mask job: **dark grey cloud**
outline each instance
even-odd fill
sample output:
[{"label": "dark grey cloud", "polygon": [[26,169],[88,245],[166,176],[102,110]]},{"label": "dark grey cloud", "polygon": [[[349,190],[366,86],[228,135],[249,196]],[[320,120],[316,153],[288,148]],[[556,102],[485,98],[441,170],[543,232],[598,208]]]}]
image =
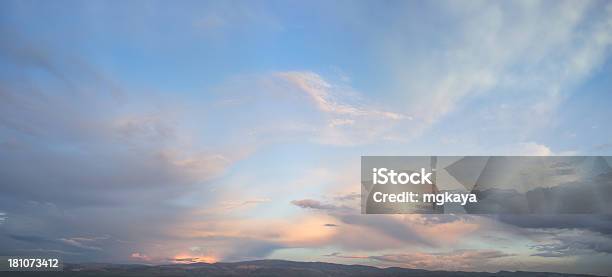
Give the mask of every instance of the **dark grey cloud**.
[{"label": "dark grey cloud", "polygon": [[[93,252],[102,251],[102,247],[106,244],[114,240],[109,237],[97,237],[87,238],[83,237],[65,238],[57,239],[44,234],[38,235],[24,235],[8,233],[6,230],[0,230],[0,245],[7,247],[0,250],[0,254],[7,255],[13,255],[17,254],[26,255],[34,253],[44,253],[75,256],[88,255]],[[100,255],[98,252],[96,255]]]},{"label": "dark grey cloud", "polygon": [[605,234],[612,234],[612,216],[595,214],[591,215],[587,214],[573,215],[516,215],[503,214],[492,217],[502,222],[523,228],[544,228],[567,229],[585,229]]},{"label": "dark grey cloud", "polygon": [[291,204],[295,205],[302,208],[308,208],[318,210],[334,210],[339,209],[339,207],[331,204],[326,204],[319,202],[321,201],[310,199],[304,199],[300,200],[295,200],[291,201]]},{"label": "dark grey cloud", "polygon": [[52,241],[46,238],[38,236],[28,235],[8,234],[7,236],[15,240],[30,243],[40,244],[41,243],[47,243],[52,242]]},{"label": "dark grey cloud", "polygon": [[408,264],[418,262],[424,263],[429,262],[432,257],[436,259],[446,260],[448,262],[455,263],[454,259],[460,260],[462,263],[466,263],[467,266],[478,262],[482,262],[489,259],[493,259],[512,256],[516,255],[496,250],[455,250],[450,252],[443,252],[429,253],[423,257],[422,253],[392,254],[373,256],[369,256],[370,259],[393,263]]},{"label": "dark grey cloud", "polygon": [[597,264],[597,260],[601,257],[608,257],[612,252],[612,216],[606,215],[590,215],[586,214],[582,215],[499,215],[492,217],[508,225],[498,232],[506,232],[521,237],[527,237],[536,242],[527,246],[536,252],[532,256],[551,258],[568,257],[578,258],[581,262]]},{"label": "dark grey cloud", "polygon": [[532,256],[549,257],[588,256],[588,255],[601,254],[612,254],[612,237],[595,233],[591,233],[590,231],[569,231],[567,232],[560,232],[554,235],[550,241],[539,244],[531,245],[532,249],[538,251]]},{"label": "dark grey cloud", "polygon": [[421,252],[417,251],[406,253],[392,253],[377,255],[371,255],[367,256],[361,255],[352,255],[335,252],[323,256],[330,257],[348,259],[367,259],[379,262],[388,265],[416,268],[435,270],[443,269],[448,270],[470,270],[476,268],[488,268],[488,265],[494,264],[497,259],[502,258],[515,256],[515,254],[492,249],[458,249],[447,252]]}]

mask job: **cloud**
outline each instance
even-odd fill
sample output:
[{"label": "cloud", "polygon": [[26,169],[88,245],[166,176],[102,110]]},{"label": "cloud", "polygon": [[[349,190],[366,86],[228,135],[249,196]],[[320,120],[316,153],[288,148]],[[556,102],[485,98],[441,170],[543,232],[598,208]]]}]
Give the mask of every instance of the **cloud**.
[{"label": "cloud", "polygon": [[[258,146],[290,141],[339,146],[354,146],[368,144],[385,139],[409,122],[410,117],[400,113],[379,108],[378,99],[367,98],[347,84],[330,82],[321,74],[309,71],[277,71],[260,74],[234,76],[216,88],[213,100],[215,104],[205,113],[211,117],[223,117],[225,122],[223,130],[219,130],[217,134],[239,145],[251,142]],[[240,114],[257,114],[257,117],[241,117]]]},{"label": "cloud", "polygon": [[33,253],[50,253],[54,255],[81,255],[81,253],[72,252],[54,249],[46,249],[40,248],[36,248],[34,249],[19,249],[19,251],[21,251]]},{"label": "cloud", "polygon": [[202,215],[195,211],[182,215],[186,218],[164,232],[163,248],[158,247],[153,244],[141,245],[138,252],[145,253],[150,257],[152,262],[158,262],[169,256],[184,254],[187,249],[198,252],[190,255],[201,256],[213,256],[222,261],[248,260],[265,258],[279,250],[322,247],[329,244],[337,230],[324,225],[329,224],[336,224],[337,220],[322,213],[298,215],[294,216],[290,219],[283,217],[272,218],[244,216],[243,212],[223,214],[215,213]]},{"label": "cloud", "polygon": [[257,205],[265,203],[268,203],[272,200],[265,198],[255,198],[253,199],[246,200],[240,201],[224,201],[220,203],[220,204],[223,210],[230,211],[237,209],[247,207],[252,207],[253,205]]},{"label": "cloud", "polygon": [[444,269],[445,270],[473,270],[476,268],[481,268],[485,265],[493,260],[501,258],[514,256],[515,255],[496,250],[479,250],[455,250],[450,252],[424,253],[419,252],[415,253],[397,254],[390,254],[368,257],[371,259],[385,263],[407,267],[436,270]]},{"label": "cloud", "polygon": [[145,261],[149,261],[150,259],[147,255],[139,253],[140,252],[135,252],[130,255],[130,258],[137,260]]},{"label": "cloud", "polygon": [[322,114],[324,121],[316,124],[316,141],[320,143],[339,145],[351,145],[362,144],[385,139],[392,132],[412,121],[412,117],[401,113],[376,108],[377,104],[373,99],[363,99],[361,94],[353,90],[350,86],[343,84],[331,84],[320,75],[309,71],[288,71],[275,73],[275,77],[283,81],[280,88],[289,92],[297,92],[306,95],[308,99],[318,111]]},{"label": "cloud", "polygon": [[[438,243],[432,238],[420,233],[414,228],[415,226],[411,224],[390,216],[384,216],[370,217],[356,214],[354,215],[335,215],[342,224],[337,228],[338,232],[334,239],[335,243],[344,249],[357,250],[367,250],[369,251],[395,249],[400,248],[408,244],[418,247],[435,247]],[[363,240],[363,237],[369,237],[369,240]]]},{"label": "cloud", "polygon": [[498,155],[521,156],[541,156],[562,155],[569,154],[566,152],[554,152],[549,146],[535,142],[530,141],[526,142],[520,142],[502,143],[494,145],[484,148],[480,150],[484,155]]},{"label": "cloud", "polygon": [[410,253],[371,255],[348,255],[337,252],[332,253],[324,256],[346,259],[367,259],[372,260],[387,266],[396,266],[432,270],[482,270],[490,264],[495,263],[497,259],[516,256],[515,254],[503,252],[498,250],[482,249],[460,249],[447,252],[422,252],[414,251]]},{"label": "cloud", "polygon": [[612,217],[605,215],[499,215],[494,217],[501,222],[523,228],[534,229],[583,229],[608,235],[612,235]]},{"label": "cloud", "polygon": [[[383,95],[396,100],[395,104],[404,104],[403,110],[409,110],[414,119],[412,126],[413,132],[426,136],[428,131],[460,138],[483,147],[478,138],[486,136],[497,144],[531,140],[539,134],[547,133],[558,120],[558,107],[572,95],[583,93],[574,89],[585,81],[606,62],[612,42],[612,23],[612,5],[604,2],[520,2],[508,3],[480,2],[469,5],[459,5],[449,2],[440,3],[418,15],[392,18],[394,28],[390,28],[384,24],[372,24],[362,27],[369,31],[367,38],[382,41],[377,45],[383,59],[386,73],[378,75],[387,89]],[[435,26],[437,23],[445,26],[444,36],[432,37],[429,32],[417,31],[411,26]],[[444,24],[431,14],[441,14],[456,24]],[[356,18],[368,18],[367,9],[363,9],[363,14],[356,14]]]},{"label": "cloud", "polygon": [[101,251],[103,250],[101,246],[108,240],[112,238],[106,234],[105,236],[93,237],[81,237],[61,238],[57,240],[68,246],[75,247],[82,250],[86,250]]},{"label": "cloud", "polygon": [[[336,219],[340,224],[333,224],[338,231],[333,237],[334,244],[346,249],[359,250],[380,250],[395,249],[409,243],[416,246],[425,247],[438,247],[446,245],[454,245],[473,234],[476,230],[480,230],[485,224],[486,219],[470,216],[456,216],[450,215],[438,216],[416,215],[383,215],[371,216],[360,214],[359,209],[343,205],[336,205],[311,199],[293,200],[292,204],[305,209],[322,212]],[[365,235],[370,240],[362,240]]]},{"label": "cloud", "polygon": [[319,201],[310,199],[303,199],[301,200],[295,200],[291,201],[291,204],[295,205],[302,208],[308,208],[318,210],[334,210],[339,208],[339,207],[329,204],[323,204]]},{"label": "cloud", "polygon": [[[202,193],[210,182],[221,175],[237,160],[244,157],[248,151],[241,147],[231,146],[210,147],[200,139],[200,128],[188,122],[198,121],[199,113],[181,107],[190,99],[168,98],[152,93],[145,96],[136,91],[127,92],[103,73],[87,63],[42,43],[37,44],[25,38],[6,35],[14,39],[5,41],[0,48],[0,57],[11,69],[13,78],[0,80],[0,184],[0,210],[11,215],[11,220],[0,220],[0,243],[3,249],[21,249],[17,254],[23,254],[36,249],[49,249],[74,253],[74,259],[109,261],[121,261],[131,254],[121,241],[131,241],[134,245],[162,238],[161,234],[178,220],[180,214],[191,208],[189,204],[175,204],[187,195]],[[114,234],[113,238],[100,242],[101,234]],[[216,198],[208,192],[199,199],[205,201]],[[91,237],[81,237],[74,234],[91,234]]]},{"label": "cloud", "polygon": [[527,142],[529,143],[522,143],[518,145],[518,148],[515,155],[536,156],[548,156],[552,154],[552,152],[549,147],[539,144],[531,142]]},{"label": "cloud", "polygon": [[[333,224],[338,231],[331,240],[337,245],[346,249],[361,250],[381,250],[398,248],[407,243],[420,246],[435,247],[442,245],[452,245],[479,228],[480,222],[469,217],[446,216],[442,217],[432,217],[417,215],[387,215],[369,216],[360,214],[359,209],[350,206],[330,204],[311,199],[293,200],[290,204],[306,209],[323,212],[337,220],[340,224]],[[370,240],[362,240],[365,235]],[[331,226],[327,223],[323,226]]]},{"label": "cloud", "polygon": [[44,237],[32,235],[20,235],[10,234],[7,236],[15,240],[27,242],[32,243],[44,243],[52,241]]},{"label": "cloud", "polygon": [[341,195],[334,197],[335,200],[340,201],[350,201],[357,200],[361,198],[361,194],[356,192],[352,192],[347,194]]},{"label": "cloud", "polygon": [[[231,174],[243,178],[244,159],[261,166],[268,165],[265,156],[286,146],[310,150],[311,144],[323,144],[322,151],[312,151],[335,164],[337,156],[351,159],[363,153],[420,151],[421,144],[380,145],[388,141],[407,142],[415,139],[430,140],[449,134],[478,143],[475,149],[496,150],[528,155],[546,155],[562,153],[535,134],[551,129],[557,107],[571,94],[573,86],[587,79],[607,58],[610,39],[612,5],[602,2],[481,2],[468,4],[437,3],[413,17],[385,10],[384,20],[369,18],[370,6],[356,18],[362,28],[351,28],[376,59],[362,62],[373,69],[359,68],[338,82],[321,70],[286,70],[272,67],[268,73],[239,74],[191,94],[128,90],[86,60],[56,51],[49,45],[2,32],[0,58],[11,74],[0,83],[0,253],[21,254],[35,252],[70,253],[76,261],[105,261],[146,260],[152,262],[181,262],[256,259],[280,253],[328,249],[367,252],[357,256],[378,263],[439,268],[447,258],[450,267],[475,266],[479,259],[492,262],[513,255],[499,250],[462,250],[483,242],[486,235],[509,236],[509,246],[522,251],[534,239],[534,257],[607,255],[611,221],[606,216],[513,218],[500,216],[501,224],[484,217],[407,215],[367,216],[359,214],[357,188],[360,181],[337,178],[332,182],[319,181],[291,188],[286,199],[255,195],[226,197],[218,191],[234,194],[243,190],[268,191],[260,178],[216,183]],[[253,28],[275,26],[277,18],[249,8],[231,10],[234,4],[186,20],[205,35],[247,37]],[[348,186],[340,196],[315,200],[312,192],[338,184]],[[585,238],[549,232],[540,229],[581,229]],[[423,26],[442,26],[446,35],[441,37]],[[359,146],[337,152],[332,146]],[[348,12],[364,8],[352,4]],[[260,50],[239,44],[251,52]],[[486,143],[504,146],[495,149]],[[456,149],[474,150],[464,145]]]},{"label": "cloud", "polygon": [[58,240],[67,245],[75,247],[80,249],[89,250],[101,251],[102,249],[101,247],[89,245],[86,244],[87,239],[85,241],[81,239],[77,238],[62,238]]},{"label": "cloud", "polygon": [[315,73],[311,72],[301,72],[293,71],[291,72],[284,72],[276,73],[279,77],[286,80],[293,85],[297,86],[300,90],[306,93],[311,99],[317,107],[322,112],[340,115],[359,116],[372,116],[395,120],[403,119],[403,118],[407,117],[401,114],[392,112],[364,108],[339,101],[333,91],[338,89],[326,82],[322,77]]},{"label": "cloud", "polygon": [[553,236],[546,241],[530,246],[538,252],[532,256],[549,257],[566,257],[581,256],[599,254],[612,254],[612,237],[596,233],[586,230],[562,230],[560,231],[555,231]]}]

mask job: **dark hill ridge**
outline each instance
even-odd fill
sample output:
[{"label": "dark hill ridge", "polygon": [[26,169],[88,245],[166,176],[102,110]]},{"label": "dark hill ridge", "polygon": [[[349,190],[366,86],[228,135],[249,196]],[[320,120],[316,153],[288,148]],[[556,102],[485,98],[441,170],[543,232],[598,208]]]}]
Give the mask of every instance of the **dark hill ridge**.
[{"label": "dark hill ridge", "polygon": [[300,262],[281,260],[257,260],[253,261],[226,263],[222,262],[210,264],[204,263],[160,265],[154,266],[145,265],[101,264],[66,264],[63,272],[10,272],[10,276],[289,276],[293,277],[308,276],[439,276],[594,276],[592,275],[583,275],[537,272],[513,272],[503,271],[495,273],[479,272],[444,271],[432,271],[417,269],[411,269],[395,267],[383,268],[361,265],[348,265],[320,262]]}]

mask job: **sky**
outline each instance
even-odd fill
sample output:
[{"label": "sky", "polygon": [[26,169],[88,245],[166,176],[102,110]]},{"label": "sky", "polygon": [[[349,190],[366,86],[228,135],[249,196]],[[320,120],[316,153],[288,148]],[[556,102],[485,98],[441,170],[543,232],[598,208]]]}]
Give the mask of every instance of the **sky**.
[{"label": "sky", "polygon": [[611,155],[612,81],[612,3],[605,1],[89,1],[0,1],[0,255],[60,255],[68,262],[158,263],[235,261],[267,258],[447,270],[487,271],[520,270],[612,274],[612,219],[611,215],[552,216],[400,215],[361,215],[359,204],[361,155]]}]

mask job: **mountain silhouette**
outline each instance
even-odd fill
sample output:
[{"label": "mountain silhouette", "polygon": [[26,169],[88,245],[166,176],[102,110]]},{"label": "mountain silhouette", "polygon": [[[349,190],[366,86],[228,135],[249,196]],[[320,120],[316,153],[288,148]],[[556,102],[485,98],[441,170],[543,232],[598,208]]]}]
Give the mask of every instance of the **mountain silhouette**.
[{"label": "mountain silhouette", "polygon": [[583,275],[556,273],[515,271],[517,272],[501,271],[496,273],[482,272],[440,271],[433,271],[395,267],[383,268],[361,265],[349,265],[319,262],[301,262],[282,260],[257,260],[249,261],[228,263],[224,262],[162,265],[141,265],[107,264],[98,263],[92,264],[65,264],[63,272],[3,272],[13,276],[148,276],[290,276],[294,277],[345,276],[477,276],[506,276],[510,277],[519,276],[594,276],[592,275]]}]

